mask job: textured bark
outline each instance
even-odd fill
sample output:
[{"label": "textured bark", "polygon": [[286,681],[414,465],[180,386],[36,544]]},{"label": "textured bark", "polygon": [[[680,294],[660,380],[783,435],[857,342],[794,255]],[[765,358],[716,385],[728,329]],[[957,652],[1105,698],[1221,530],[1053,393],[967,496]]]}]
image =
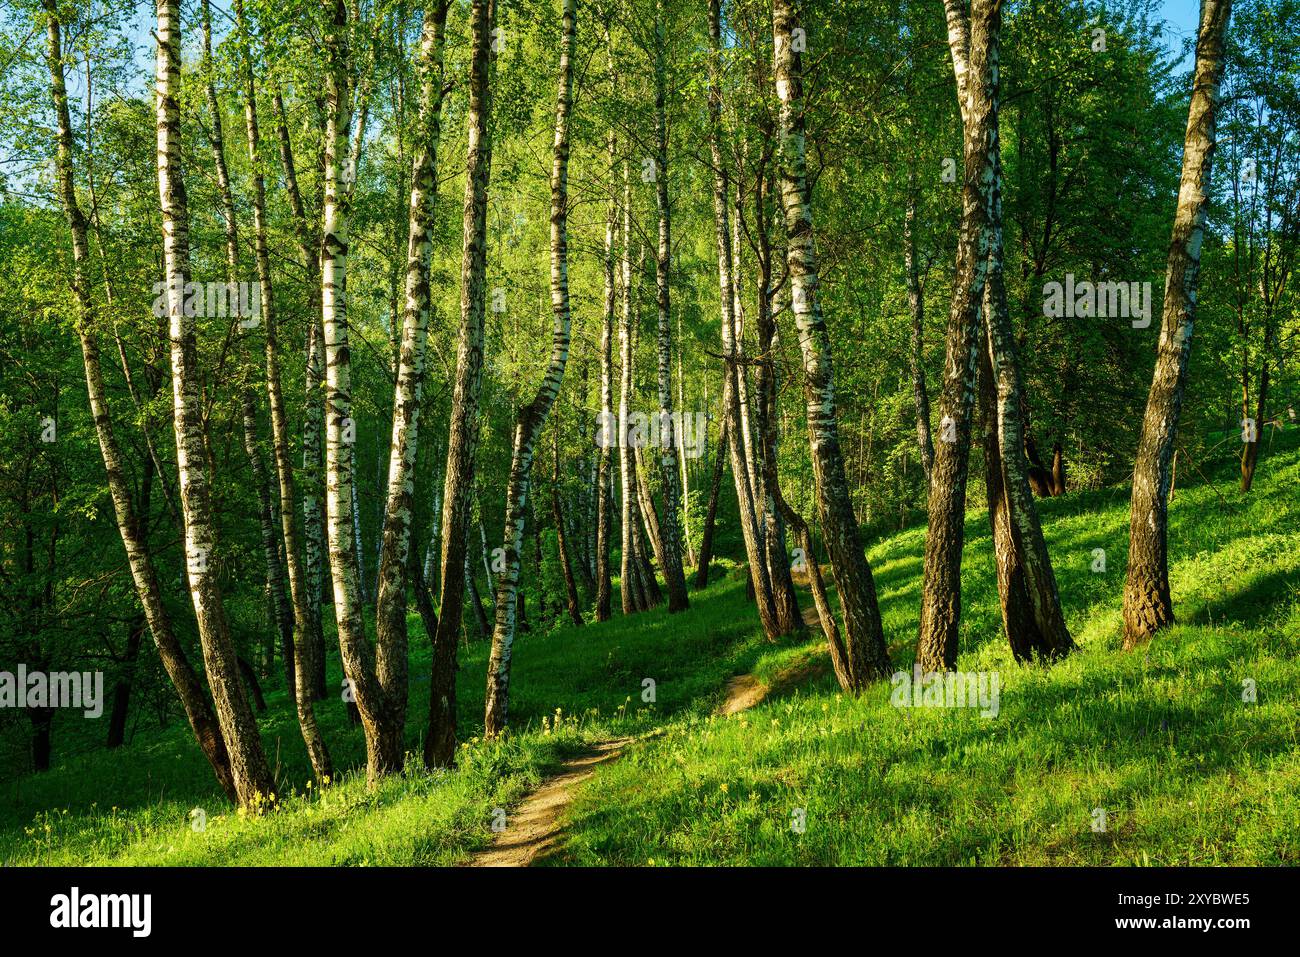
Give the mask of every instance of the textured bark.
[{"label": "textured bark", "polygon": [[1031,620],[1020,635],[1007,631],[1013,650],[1029,644],[1039,658],[1049,660],[1066,655],[1075,647],[1063,617],[1057,584],[1031,490],[1024,447],[1023,396],[1014,338],[1007,302],[1003,265],[1004,259],[1001,217],[1001,169],[997,114],[997,82],[993,83],[993,119],[990,125],[991,147],[995,172],[991,197],[991,232],[984,313],[990,389],[994,389],[993,415],[985,425],[996,425],[1002,493],[1017,567],[1021,575]]},{"label": "textured bark", "polygon": [[636,481],[637,504],[642,520],[642,527],[649,542],[656,563],[660,569],[664,568],[667,559],[665,542],[658,512],[655,506],[643,454],[641,448],[635,448],[633,452]]},{"label": "textured bark", "polygon": [[504,539],[504,568],[497,581],[495,625],[489,662],[485,708],[485,737],[496,737],[505,731],[508,719],[508,689],[511,657],[516,628],[516,610],[521,562],[520,558],[533,459],[537,443],[563,381],[569,353],[571,318],[568,277],[568,172],[570,141],[569,127],[573,96],[573,60],[576,44],[576,0],[563,0],[562,11],[558,89],[552,154],[550,232],[550,289],[553,318],[552,347],[545,376],[532,401],[521,409],[516,420],[510,476],[508,481]]},{"label": "textured bark", "polygon": [[315,716],[314,703],[319,667],[315,659],[318,649],[313,637],[315,625],[302,557],[302,542],[296,507],[298,497],[290,452],[288,419],[282,385],[278,331],[271,274],[267,230],[266,195],[251,48],[242,0],[233,3],[241,45],[245,127],[252,177],[255,258],[261,294],[261,318],[265,333],[265,377],[271,426],[283,560],[288,579],[292,611],[292,640],[293,682],[288,686],[293,693],[299,725],[318,782],[330,781],[334,774],[332,760]]},{"label": "textured bark", "polygon": [[[989,149],[993,116],[992,90],[997,70],[997,33],[1002,0],[974,0],[968,31],[957,29],[962,23],[949,16],[949,38],[964,124],[964,171],[961,228],[958,241],[952,301],[947,322],[944,373],[939,397],[940,437],[931,474],[922,600],[917,660],[924,671],[950,670],[956,664],[961,598],[960,566],[963,545],[972,413],[980,352],[984,348],[980,334],[980,312],[987,272],[994,165]],[[945,0],[951,15],[954,8],[962,15],[957,0]]]},{"label": "textured bark", "polygon": [[645,609],[644,599],[639,600],[640,588],[634,543],[637,515],[632,456],[628,436],[632,394],[633,360],[632,330],[631,221],[631,196],[629,164],[623,160],[623,188],[621,270],[621,311],[618,335],[620,348],[620,388],[617,441],[621,495],[621,545],[620,586],[622,610],[624,616]]},{"label": "textured bark", "polygon": [[1182,401],[1196,307],[1199,263],[1211,183],[1211,170],[1216,141],[1216,111],[1224,58],[1224,42],[1232,0],[1203,0],[1178,200],[1169,252],[1161,328],[1152,385],[1144,415],[1135,464],[1130,520],[1130,542],[1123,610],[1125,647],[1130,649],[1150,639],[1160,629],[1175,621],[1168,579],[1168,495],[1171,478],[1171,462]]},{"label": "textured bark", "polygon": [[376,669],[382,697],[378,748],[380,765],[384,771],[400,771],[404,757],[403,741],[408,695],[407,569],[410,563],[416,462],[425,371],[425,355],[431,306],[430,272],[433,246],[441,113],[444,92],[443,49],[449,2],[439,2],[425,14],[417,62],[420,90],[418,138],[413,152],[408,217],[403,319],[394,400],[386,500],[378,574],[376,617]]},{"label": "textured bark", "polygon": [[[656,177],[655,186],[657,220],[656,295],[658,325],[657,348],[657,381],[660,418],[660,468],[663,491],[663,513],[659,537],[661,547],[657,552],[668,595],[669,614],[683,611],[689,607],[681,556],[681,490],[679,486],[680,453],[672,419],[674,407],[671,376],[672,328],[669,276],[671,261],[671,223],[668,190],[668,169],[666,99],[667,95],[665,17],[663,0],[658,0],[656,7],[654,61]],[[654,514],[652,506],[646,509],[647,516]]]},{"label": "textured bark", "polygon": [[184,287],[188,277],[189,244],[187,199],[180,168],[181,151],[178,94],[181,60],[179,0],[159,0],[157,7],[157,167],[161,213],[173,389],[173,418],[185,532],[185,546],[191,596],[205,662],[205,670],[230,760],[235,787],[240,804],[255,810],[276,791],[262,746],[257,725],[240,680],[238,664],[210,552],[215,542],[209,484],[204,465],[204,442],[195,321],[184,314]]},{"label": "textured bark", "polygon": [[[1006,495],[997,425],[996,390],[991,360],[987,348],[981,348],[978,389],[981,433],[983,444],[988,513],[1004,632],[1017,661],[1028,662],[1035,660],[1041,644],[1041,637],[1034,622],[1019,552],[1015,545]],[[985,310],[989,307],[986,285]]]},{"label": "textured bark", "polygon": [[453,765],[455,753],[455,688],[456,648],[466,581],[466,546],[475,453],[479,436],[478,408],[484,348],[487,188],[490,176],[491,144],[489,124],[491,64],[494,58],[490,35],[494,10],[492,0],[473,0],[470,13],[472,45],[467,126],[467,172],[463,211],[463,249],[460,290],[461,317],[457,345],[457,361],[449,435],[442,513],[441,607],[438,631],[434,637],[431,670],[429,722],[424,751],[425,766],[435,768]]},{"label": "textured bark", "polygon": [[791,286],[791,300],[803,363],[807,420],[820,523],[836,581],[844,617],[845,690],[858,694],[870,680],[888,675],[890,667],[871,570],[865,556],[847,486],[835,408],[834,377],[828,332],[822,315],[811,196],[806,170],[801,55],[793,49],[791,34],[797,23],[790,0],[774,0],[773,18],[776,84],[780,107],[780,184],[786,234],[786,256]]},{"label": "textured bark", "polygon": [[759,359],[755,379],[757,397],[755,427],[761,480],[764,496],[763,521],[768,568],[777,620],[784,635],[802,631],[804,624],[793,581],[787,547],[785,519],[776,501],[782,497],[778,467],[778,414],[775,357],[779,344],[779,331],[774,318],[772,280],[772,255],[767,207],[770,190],[767,170],[760,168],[758,175],[758,187],[755,191],[755,228],[758,265],[757,328]]},{"label": "textured bark", "polygon": [[383,692],[376,675],[374,651],[366,635],[363,616],[358,542],[355,538],[355,448],[352,440],[351,365],[346,289],[351,184],[355,169],[349,152],[352,115],[350,88],[349,22],[348,7],[340,0],[330,5],[330,19],[324,36],[326,111],[325,152],[325,187],[321,275],[325,365],[326,503],[326,529],[334,599],[334,611],[345,677],[352,690],[367,742],[367,777],[371,783],[394,770],[383,747]]},{"label": "textured bark", "polygon": [[750,445],[742,417],[740,395],[744,368],[736,363],[739,356],[735,310],[737,299],[733,286],[728,177],[721,145],[720,0],[710,0],[708,9],[710,38],[708,66],[709,84],[709,139],[712,170],[715,235],[718,263],[722,342],[724,359],[724,398],[725,430],[729,440],[730,461],[739,507],[739,518],[751,575],[754,579],[755,599],[765,635],[772,640],[782,633],[772,596],[761,530],[758,523],[758,501],[753,483],[753,465],[750,459]]},{"label": "textured bark", "polygon": [[325,570],[325,541],[322,487],[324,408],[322,388],[324,359],[320,307],[320,244],[310,226],[298,183],[294,158],[281,91],[277,85],[272,92],[280,157],[300,256],[303,260],[308,301],[308,316],[305,358],[305,397],[303,419],[302,457],[303,572],[309,618],[307,638],[310,645],[311,688],[313,700],[323,700],[327,697],[325,650],[322,610]]},{"label": "textured bark", "polygon": [[617,147],[615,133],[611,130],[607,136],[610,196],[607,202],[603,261],[604,279],[603,309],[600,342],[600,390],[601,412],[598,430],[600,441],[598,468],[596,551],[596,621],[608,621],[611,617],[612,592],[610,563],[612,532],[613,489],[610,445],[614,441],[612,344],[616,304],[615,242],[618,205],[615,190]]},{"label": "textured bark", "polygon": [[125,548],[136,594],[166,673],[176,689],[192,729],[224,792],[232,800],[239,799],[223,735],[198,677],[174,633],[163,603],[161,585],[148,547],[144,517],[136,512],[110,413],[95,332],[96,313],[85,272],[90,253],[84,214],[77,199],[74,183],[72,132],[62,60],[61,26],[54,0],[43,0],[49,16],[47,24],[47,56],[51,77],[51,90],[57,119],[56,166],[59,196],[73,239],[73,271],[71,279],[77,310],[76,329],[82,351],[89,403],[104,464],[118,530]]}]

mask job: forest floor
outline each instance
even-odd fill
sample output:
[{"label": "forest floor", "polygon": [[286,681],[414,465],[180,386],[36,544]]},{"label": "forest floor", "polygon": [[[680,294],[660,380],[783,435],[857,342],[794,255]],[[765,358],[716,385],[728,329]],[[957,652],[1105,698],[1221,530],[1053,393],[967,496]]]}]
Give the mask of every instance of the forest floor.
[{"label": "forest floor", "polygon": [[[499,839],[491,824],[505,814],[507,842],[528,844],[523,828],[536,826],[527,860],[540,865],[815,864],[1300,864],[1300,444],[1293,433],[1277,438],[1248,497],[1237,492],[1232,460],[1202,465],[1211,483],[1183,475],[1171,508],[1171,580],[1179,623],[1138,653],[1120,650],[1119,615],[1127,547],[1128,489],[1114,487],[1039,502],[1067,618],[1080,650],[1051,668],[1016,665],[1002,636],[986,514],[975,508],[967,516],[959,670],[999,679],[998,715],[986,718],[975,708],[893,706],[891,683],[880,683],[855,700],[839,693],[817,630],[776,644],[761,640],[739,569],[726,561],[682,616],[662,611],[517,640],[511,686],[512,734],[497,743],[479,740],[487,647],[476,641],[461,652],[461,746],[457,770],[428,775],[417,759],[427,708],[427,680],[412,682],[408,773],[366,790],[361,734],[335,699],[320,704],[322,726],[343,774],[329,789],[312,788],[292,708],[282,688],[270,687],[262,731],[283,789],[280,811],[255,820],[230,813],[182,723],[140,732],[121,750],[74,746],[72,725],[60,729],[54,770],[0,782],[0,862],[12,864],[467,864]],[[895,667],[910,670],[919,602],[924,526],[875,541],[869,551]],[[528,804],[559,775],[574,775],[550,812]],[[426,674],[428,647],[413,617],[412,674]],[[616,761],[600,761],[599,745],[627,738]],[[725,717],[728,699],[748,706]]]}]

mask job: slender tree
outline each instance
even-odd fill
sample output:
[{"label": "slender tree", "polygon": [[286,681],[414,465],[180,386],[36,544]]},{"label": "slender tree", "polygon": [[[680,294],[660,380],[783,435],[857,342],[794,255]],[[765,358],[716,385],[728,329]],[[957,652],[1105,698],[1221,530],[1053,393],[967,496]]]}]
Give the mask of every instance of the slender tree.
[{"label": "slender tree", "polygon": [[223,790],[232,801],[239,798],[222,732],[199,679],[176,636],[163,601],[162,590],[144,532],[143,517],[136,512],[108,404],[96,334],[96,310],[86,274],[90,253],[85,216],[76,195],[72,128],[65,81],[61,27],[55,0],[42,0],[47,14],[47,61],[51,78],[51,92],[56,114],[56,165],[58,194],[72,238],[73,264],[71,282],[77,309],[75,327],[81,347],[89,401],[104,464],[119,534],[125,548],[136,593],[165,670],[178,694],[191,727]]},{"label": "slender tree", "polygon": [[442,550],[440,591],[442,602],[431,662],[429,725],[424,748],[425,764],[431,768],[450,766],[454,762],[456,721],[455,690],[456,648],[468,568],[466,549],[474,470],[474,458],[479,436],[478,405],[483,363],[486,281],[486,235],[487,193],[491,162],[489,117],[491,106],[490,76],[494,53],[491,33],[495,10],[493,0],[472,0],[470,19],[472,43],[467,124],[467,171],[463,210],[463,249],[460,284],[461,317],[457,343],[457,357],[444,486],[441,528]]},{"label": "slender tree", "polygon": [[233,779],[240,804],[256,810],[275,794],[275,787],[260,739],[257,724],[241,683],[235,647],[229,630],[212,555],[215,537],[209,480],[205,469],[205,442],[200,393],[196,323],[193,315],[187,315],[184,303],[189,264],[188,205],[181,169],[180,115],[178,101],[181,61],[181,31],[178,0],[158,0],[156,77],[157,165],[173,386],[173,418],[181,496],[189,587],[204,657],[206,675],[230,759]]},{"label": "slender tree", "polygon": [[674,425],[674,404],[671,375],[672,345],[672,325],[670,291],[671,241],[671,218],[668,189],[668,133],[666,109],[667,86],[666,21],[663,0],[656,1],[653,74],[654,82],[655,151],[656,165],[655,190],[657,218],[656,295],[658,322],[657,353],[657,377],[660,425],[660,468],[663,491],[662,553],[659,557],[667,591],[669,613],[680,612],[689,607],[681,554],[681,490],[679,484],[679,447]]},{"label": "slender tree", "polygon": [[773,15],[775,83],[780,104],[779,140],[779,176],[786,237],[786,258],[791,287],[791,305],[798,331],[804,370],[804,394],[819,518],[834,572],[844,618],[844,644],[847,661],[846,689],[857,694],[871,680],[888,674],[890,667],[872,575],[861,541],[847,486],[836,415],[834,375],[828,331],[822,314],[810,184],[807,177],[802,68],[802,56],[792,38],[798,23],[790,0],[774,0]]},{"label": "slender tree", "polygon": [[439,0],[425,14],[417,63],[420,84],[419,127],[412,159],[405,280],[405,300],[395,392],[384,527],[378,575],[376,663],[384,713],[381,749],[384,767],[401,768],[408,689],[407,652],[407,569],[411,561],[411,531],[414,509],[415,470],[425,375],[425,353],[431,305],[430,275],[437,180],[437,156],[444,91],[443,50],[449,0]]},{"label": "slender tree", "polygon": [[1177,207],[1169,250],[1161,328],[1152,383],[1140,433],[1131,498],[1129,555],[1123,605],[1124,645],[1130,649],[1147,641],[1160,629],[1174,622],[1168,572],[1168,497],[1171,480],[1171,463],[1184,392],[1196,309],[1198,277],[1216,141],[1216,118],[1227,28],[1232,0],[1203,0]]}]

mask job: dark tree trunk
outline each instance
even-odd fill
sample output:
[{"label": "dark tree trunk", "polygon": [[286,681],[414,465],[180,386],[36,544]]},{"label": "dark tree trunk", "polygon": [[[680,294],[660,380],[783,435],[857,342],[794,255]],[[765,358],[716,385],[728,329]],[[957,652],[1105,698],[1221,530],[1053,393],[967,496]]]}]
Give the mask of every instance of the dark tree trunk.
[{"label": "dark tree trunk", "polygon": [[727,431],[727,420],[723,419],[721,426],[712,475],[708,503],[702,531],[701,545],[698,560],[695,585],[696,590],[701,590],[707,587],[709,580],[709,568],[712,556],[712,549],[718,503],[723,473],[729,446]]}]

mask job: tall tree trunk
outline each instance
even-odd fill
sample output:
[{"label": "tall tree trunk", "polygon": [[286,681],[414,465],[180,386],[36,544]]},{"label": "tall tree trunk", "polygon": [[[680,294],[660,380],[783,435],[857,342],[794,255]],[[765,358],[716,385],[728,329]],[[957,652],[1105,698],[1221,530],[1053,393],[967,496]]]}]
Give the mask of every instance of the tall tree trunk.
[{"label": "tall tree trunk", "polygon": [[325,541],[322,489],[324,410],[322,387],[324,355],[320,308],[320,248],[309,222],[301,195],[281,92],[276,86],[273,95],[279,151],[300,254],[303,260],[308,294],[308,316],[304,374],[305,388],[302,447],[303,574],[309,620],[308,633],[310,650],[312,698],[323,701],[327,694],[323,621]]},{"label": "tall tree trunk", "polygon": [[1005,289],[1003,239],[1001,220],[1001,169],[997,113],[997,81],[993,81],[993,118],[990,128],[995,173],[992,186],[991,237],[984,312],[990,388],[995,387],[994,408],[1004,503],[1031,619],[1024,635],[1014,636],[1008,631],[1012,647],[1031,645],[1037,657],[1048,661],[1065,655],[1075,648],[1062,613],[1058,589],[1029,481],[1022,420],[1023,392]]},{"label": "tall tree trunk", "polygon": [[367,779],[372,783],[394,769],[383,746],[385,722],[384,695],[376,674],[375,653],[367,637],[363,618],[359,545],[355,535],[355,424],[352,419],[350,346],[346,296],[346,271],[349,248],[349,217],[352,198],[350,179],[355,171],[349,152],[352,115],[350,88],[349,15],[345,0],[334,0],[325,35],[326,141],[322,265],[322,317],[325,351],[326,413],[326,528],[333,587],[335,617],[345,677],[351,686],[367,743]]},{"label": "tall tree trunk", "polygon": [[221,729],[194,670],[174,632],[162,601],[162,589],[148,546],[146,521],[135,509],[109,409],[99,355],[99,341],[95,337],[95,309],[86,275],[86,265],[91,255],[86,233],[86,223],[74,184],[72,119],[68,110],[68,88],[65,84],[61,29],[55,0],[42,0],[50,18],[47,23],[49,83],[58,123],[55,166],[59,179],[59,196],[73,241],[73,294],[77,300],[77,334],[82,350],[82,364],[86,372],[86,391],[108,482],[108,491],[137,596],[166,673],[177,691],[190,726],[223,791],[233,802],[239,797]]},{"label": "tall tree trunk", "polygon": [[487,190],[491,166],[490,111],[490,77],[493,54],[491,33],[495,6],[492,0],[471,0],[472,51],[467,124],[467,172],[464,198],[463,241],[460,293],[461,314],[457,348],[457,362],[449,436],[442,512],[441,606],[438,631],[434,638],[431,668],[429,725],[424,752],[426,767],[450,767],[455,757],[455,688],[456,650],[467,571],[465,557],[475,457],[479,434],[478,405],[481,383],[484,346]]},{"label": "tall tree trunk", "polygon": [[650,544],[655,561],[659,568],[663,570],[667,558],[665,541],[658,513],[656,509],[641,448],[635,448],[633,452],[636,481],[637,502],[642,520],[642,527]]},{"label": "tall tree trunk", "polygon": [[334,774],[332,760],[315,716],[314,703],[319,667],[315,659],[318,649],[313,637],[315,626],[306,577],[301,558],[302,546],[296,506],[297,495],[289,442],[289,427],[282,386],[277,317],[274,306],[267,231],[266,202],[251,46],[242,0],[235,0],[233,5],[241,44],[245,125],[252,174],[255,257],[261,296],[261,310],[265,331],[266,386],[271,419],[272,445],[276,469],[281,540],[292,605],[292,640],[293,682],[288,686],[293,694],[300,728],[317,781],[328,781]]},{"label": "tall tree trunk", "polygon": [[495,624],[488,670],[485,712],[485,737],[496,737],[505,731],[508,718],[508,689],[513,642],[516,628],[516,612],[522,543],[535,447],[563,381],[569,353],[571,318],[568,278],[568,171],[570,140],[570,118],[573,96],[573,61],[576,45],[576,0],[563,0],[558,85],[551,178],[550,251],[550,287],[553,318],[552,347],[546,374],[532,401],[520,410],[515,427],[511,468],[508,484],[504,539],[504,568],[498,577]]},{"label": "tall tree trunk", "polygon": [[[253,381],[255,371],[250,334],[247,341],[249,353],[241,358],[239,393],[245,454],[248,458],[257,504],[267,590],[270,596],[274,623],[279,637],[287,688],[294,688],[293,615],[286,590],[285,570],[282,562],[273,518],[270,489],[258,431],[256,402]],[[223,119],[212,73],[210,4],[206,0],[201,4],[202,26],[202,64],[205,98],[210,116],[209,140],[215,167],[224,223],[227,281],[232,289],[238,288],[240,277],[238,228],[231,181],[225,157]]]},{"label": "tall tree trunk", "polygon": [[980,354],[984,347],[980,334],[980,311],[987,274],[994,161],[988,149],[993,119],[992,90],[997,67],[997,35],[1002,0],[974,0],[968,26],[961,0],[945,0],[949,25],[949,43],[964,124],[964,172],[961,227],[958,242],[952,301],[947,324],[945,366],[939,401],[941,415],[940,436],[931,473],[922,601],[917,660],[924,671],[951,670],[956,662],[961,601],[960,569],[965,527],[965,507],[972,419]]},{"label": "tall tree trunk", "polygon": [[755,378],[757,396],[756,415],[757,450],[761,467],[761,480],[764,493],[763,522],[769,574],[777,619],[783,635],[802,631],[804,624],[793,581],[787,548],[785,520],[776,500],[783,497],[779,487],[778,456],[778,406],[774,355],[778,348],[779,334],[773,311],[772,258],[767,209],[769,178],[765,169],[759,170],[755,200],[758,264],[757,329],[759,360]]},{"label": "tall tree trunk", "polygon": [[[618,204],[616,196],[617,145],[613,129],[607,133],[607,148],[609,164],[609,197],[607,201],[603,266],[604,272],[604,292],[600,347],[600,388],[601,410],[599,429],[600,441],[598,467],[596,551],[596,621],[608,621],[611,617],[612,594],[610,560],[612,532],[613,489],[610,446],[620,437],[616,447],[621,449],[622,440],[613,412],[613,377],[612,344],[616,303],[615,260],[614,253]],[[610,56],[612,75],[612,50]]]},{"label": "tall tree trunk", "polygon": [[798,26],[790,0],[774,0],[773,18],[776,84],[780,106],[780,185],[787,241],[786,253],[791,285],[791,300],[803,361],[807,420],[820,522],[834,573],[844,617],[847,675],[841,686],[852,693],[860,692],[870,680],[889,674],[890,667],[871,570],[865,556],[847,486],[835,408],[834,378],[829,337],[821,310],[810,188],[807,180],[801,56],[792,43],[792,31]]},{"label": "tall tree trunk", "polygon": [[667,75],[664,1],[657,0],[654,51],[655,126],[656,173],[655,187],[658,234],[656,265],[656,297],[658,320],[657,355],[657,377],[660,423],[660,467],[663,488],[662,547],[659,559],[668,595],[668,610],[670,614],[689,608],[681,555],[681,491],[679,487],[679,440],[674,427],[674,403],[671,378],[672,328],[669,277],[671,262],[671,226],[668,190],[668,136],[666,110]]},{"label": "tall tree trunk", "polygon": [[1168,574],[1168,497],[1171,461],[1183,396],[1195,312],[1200,256],[1211,183],[1211,170],[1216,141],[1216,110],[1224,58],[1224,43],[1232,0],[1203,0],[1178,202],[1170,244],[1161,329],[1152,385],[1142,425],[1135,465],[1130,520],[1130,542],[1123,610],[1125,648],[1134,648],[1174,621]]},{"label": "tall tree trunk", "polygon": [[437,160],[443,96],[443,48],[449,0],[441,0],[424,17],[417,65],[420,80],[419,129],[411,170],[403,319],[394,403],[386,508],[378,575],[376,663],[384,714],[379,745],[380,761],[383,770],[400,770],[404,756],[403,738],[408,696],[407,571],[410,561],[416,461],[425,370],[425,353],[431,305],[430,270],[432,256],[437,175]]},{"label": "tall tree trunk", "polygon": [[725,430],[730,440],[730,462],[738,499],[740,524],[751,574],[754,580],[756,603],[765,634],[771,640],[782,633],[772,596],[757,512],[759,505],[751,479],[752,468],[740,400],[740,384],[744,371],[737,361],[739,355],[735,319],[736,296],[733,287],[728,178],[721,143],[721,106],[720,0],[709,0],[709,134],[711,162],[713,166],[713,201],[718,264],[722,339],[724,358],[724,392]]},{"label": "tall tree trunk", "polygon": [[156,82],[157,160],[171,354],[174,409],[173,418],[185,532],[185,546],[190,590],[209,684],[228,753],[239,803],[256,811],[276,790],[263,750],[258,728],[240,679],[234,643],[228,627],[211,551],[215,540],[209,486],[204,467],[204,443],[195,320],[185,314],[184,291],[188,276],[189,244],[187,199],[180,168],[181,149],[178,96],[181,64],[179,0],[157,0],[157,78]]},{"label": "tall tree trunk", "polygon": [[637,601],[639,580],[634,543],[636,528],[636,493],[632,450],[629,446],[629,418],[631,411],[633,372],[631,250],[631,195],[629,165],[626,158],[623,163],[623,192],[621,261],[622,297],[619,333],[621,371],[617,446],[619,453],[619,464],[621,496],[621,565],[620,569],[622,613],[628,615],[644,609],[644,604]]}]

